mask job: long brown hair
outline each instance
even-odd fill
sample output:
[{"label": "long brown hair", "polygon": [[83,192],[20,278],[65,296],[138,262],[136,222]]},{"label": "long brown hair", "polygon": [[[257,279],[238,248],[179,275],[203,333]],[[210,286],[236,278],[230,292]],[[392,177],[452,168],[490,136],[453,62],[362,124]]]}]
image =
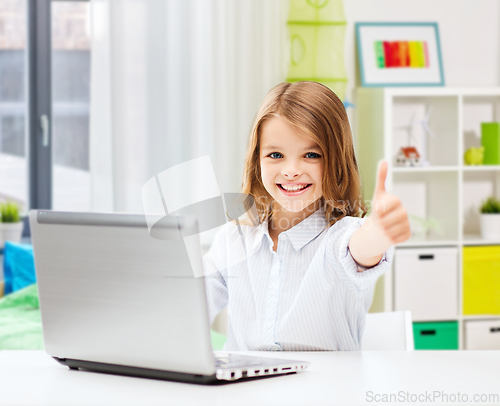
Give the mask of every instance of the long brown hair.
[{"label": "long brown hair", "polygon": [[302,81],[293,83],[281,83],[269,91],[257,113],[251,132],[244,167],[242,192],[253,197],[260,222],[272,218],[272,198],[263,185],[260,167],[260,142],[263,123],[267,120],[278,116],[284,119],[301,133],[309,137],[319,145],[324,161],[322,184],[323,195],[322,200],[327,221],[331,225],[346,216],[365,216],[367,212],[362,196],[361,185],[348,118],[343,103],[331,89],[319,83],[310,81]]}]

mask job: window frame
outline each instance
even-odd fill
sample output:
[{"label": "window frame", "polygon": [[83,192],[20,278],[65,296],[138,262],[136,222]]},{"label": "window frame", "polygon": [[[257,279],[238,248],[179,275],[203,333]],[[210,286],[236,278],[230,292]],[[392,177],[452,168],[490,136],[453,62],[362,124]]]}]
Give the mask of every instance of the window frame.
[{"label": "window frame", "polygon": [[[27,121],[28,192],[28,209],[52,209],[52,197],[53,177],[52,170],[52,85],[51,81],[52,63],[51,30],[51,9],[52,2],[60,1],[69,2],[89,2],[89,0],[39,0],[33,1],[27,0],[27,64],[26,68],[27,76]],[[47,118],[46,131],[42,130],[42,116]]]},{"label": "window frame", "polygon": [[[51,59],[50,55],[51,39],[51,26],[50,22],[51,10],[51,0],[38,0],[36,1],[28,1],[27,15],[27,87],[28,91],[27,98],[28,164],[28,182],[29,186],[28,195],[28,205],[30,209],[51,209],[52,205],[51,193],[52,181],[52,173],[51,168],[52,158],[51,143],[52,139],[51,128]],[[43,132],[40,125],[40,118],[43,114],[48,117],[47,144],[43,145]]]}]

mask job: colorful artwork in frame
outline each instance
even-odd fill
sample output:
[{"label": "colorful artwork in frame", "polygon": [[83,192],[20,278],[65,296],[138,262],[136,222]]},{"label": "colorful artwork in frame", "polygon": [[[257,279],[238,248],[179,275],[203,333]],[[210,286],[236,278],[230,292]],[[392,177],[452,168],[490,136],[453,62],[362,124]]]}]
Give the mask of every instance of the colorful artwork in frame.
[{"label": "colorful artwork in frame", "polygon": [[362,86],[444,86],[445,82],[442,63],[438,27],[437,23],[356,23],[356,31],[359,63]]}]

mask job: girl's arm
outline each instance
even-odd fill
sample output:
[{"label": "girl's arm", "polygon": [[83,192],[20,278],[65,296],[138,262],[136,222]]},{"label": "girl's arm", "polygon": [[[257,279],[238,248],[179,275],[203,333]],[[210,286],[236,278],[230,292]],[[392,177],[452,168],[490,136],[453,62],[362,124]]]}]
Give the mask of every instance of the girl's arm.
[{"label": "girl's arm", "polygon": [[411,235],[410,226],[407,213],[400,200],[397,196],[390,194],[385,191],[385,181],[387,173],[387,161],[382,161],[379,165],[375,190],[371,204],[372,208],[372,212],[368,217],[361,228],[354,232],[349,241],[349,250],[354,260],[359,264],[365,267],[370,267],[376,265],[382,258],[384,253],[390,247],[398,243],[406,241]]}]

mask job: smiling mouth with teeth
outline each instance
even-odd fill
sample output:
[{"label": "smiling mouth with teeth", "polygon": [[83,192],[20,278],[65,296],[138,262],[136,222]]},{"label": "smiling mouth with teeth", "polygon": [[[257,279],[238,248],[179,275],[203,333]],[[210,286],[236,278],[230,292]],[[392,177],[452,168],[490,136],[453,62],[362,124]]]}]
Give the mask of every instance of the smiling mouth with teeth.
[{"label": "smiling mouth with teeth", "polygon": [[287,185],[277,184],[279,188],[280,188],[285,191],[289,192],[300,191],[305,189],[312,185],[311,184],[293,185]]}]

